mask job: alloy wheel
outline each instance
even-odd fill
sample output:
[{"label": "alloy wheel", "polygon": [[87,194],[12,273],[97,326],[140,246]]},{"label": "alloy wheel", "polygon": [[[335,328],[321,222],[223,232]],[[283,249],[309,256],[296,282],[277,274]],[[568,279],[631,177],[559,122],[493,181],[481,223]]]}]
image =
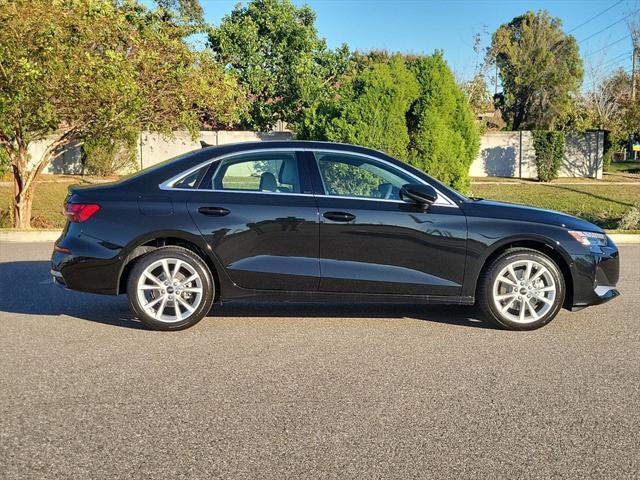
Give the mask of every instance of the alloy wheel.
[{"label": "alloy wheel", "polygon": [[536,322],[545,316],[553,307],[557,293],[557,286],[552,274],[544,265],[533,260],[517,260],[502,268],[495,278],[492,290],[493,301],[496,308],[504,318],[513,322],[523,324]]},{"label": "alloy wheel", "polygon": [[145,311],[156,320],[168,323],[179,322],[188,318],[198,309],[203,298],[203,282],[201,277],[193,266],[182,260],[174,258],[163,258],[152,263],[142,272],[137,283],[137,295],[139,303]]}]

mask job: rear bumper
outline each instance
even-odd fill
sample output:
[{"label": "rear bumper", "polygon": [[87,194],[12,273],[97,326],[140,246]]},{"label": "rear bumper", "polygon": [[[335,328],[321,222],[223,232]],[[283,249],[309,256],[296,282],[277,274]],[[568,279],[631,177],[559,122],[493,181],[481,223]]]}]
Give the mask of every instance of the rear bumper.
[{"label": "rear bumper", "polygon": [[116,295],[118,291],[118,280],[123,261],[122,256],[122,248],[109,244],[75,230],[74,226],[70,226],[55,243],[56,247],[60,246],[68,249],[70,253],[54,250],[51,259],[51,273],[54,283],[69,289],[94,293]]}]

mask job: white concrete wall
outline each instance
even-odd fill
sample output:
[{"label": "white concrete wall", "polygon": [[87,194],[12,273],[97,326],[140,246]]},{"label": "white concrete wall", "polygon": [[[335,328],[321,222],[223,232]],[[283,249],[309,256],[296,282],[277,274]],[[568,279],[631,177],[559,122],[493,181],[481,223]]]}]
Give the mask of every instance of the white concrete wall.
[{"label": "white concrete wall", "polygon": [[[44,171],[44,173],[57,174],[78,174],[82,173],[81,149],[78,144],[71,144],[64,152],[53,159]],[[28,153],[30,157],[30,164],[32,165],[39,161],[50,143],[56,140],[57,137],[51,136],[44,140],[33,142],[29,145]]]},{"label": "white concrete wall", "polygon": [[216,145],[216,132],[205,132],[203,131],[195,142],[187,132],[177,132],[171,137],[164,137],[158,134],[143,132],[140,137],[138,152],[138,167],[144,168],[191,151],[201,149],[200,140]]},{"label": "white concrete wall", "polygon": [[560,177],[584,177],[601,179],[603,174],[604,132],[587,132],[583,134],[568,134],[565,138],[565,153],[560,172]]},{"label": "white concrete wall", "polygon": [[[200,140],[212,145],[220,145],[240,142],[291,139],[293,135],[289,132],[277,132],[259,133],[251,131],[201,131],[197,139],[193,141],[187,132],[177,132],[169,137],[147,132],[141,134],[138,142],[137,161],[137,168],[144,168],[179,155],[201,148]],[[74,144],[54,159],[43,172],[53,174],[82,174],[82,164],[81,149],[79,145]],[[29,152],[32,163],[38,162],[46,148],[56,137],[51,136],[45,140],[30,143]]]},{"label": "white concrete wall", "polygon": [[[522,132],[493,132],[482,135],[480,153],[470,167],[470,175],[474,177],[497,176],[504,177],[537,178],[532,133],[528,131]],[[194,142],[187,132],[177,132],[170,137],[144,132],[140,136],[137,162],[138,168],[144,168],[184,153],[201,148],[200,141],[213,145],[252,141],[263,141],[293,138],[290,132],[278,132],[260,133],[249,131],[202,131]],[[559,173],[561,177],[577,177],[602,178],[602,165],[604,136],[603,131],[567,134],[565,144],[565,156]],[[81,150],[78,145],[72,145],[62,154],[53,160],[44,173],[56,173],[77,174],[82,173]],[[32,143],[29,149],[32,160],[38,160],[53,137],[49,140]]]},{"label": "white concrete wall", "polygon": [[[501,177],[514,177],[532,179],[537,178],[537,172],[532,132],[528,131],[520,132],[493,132],[482,135],[480,153],[470,167],[470,175],[474,177],[496,176]],[[604,132],[587,132],[567,134],[565,138],[565,154],[559,174],[560,177],[573,177],[602,178],[602,166]]]},{"label": "white concrete wall", "polygon": [[141,136],[140,146],[138,155],[139,165],[144,168],[176,156],[201,148],[200,140],[214,146],[232,143],[292,139],[292,134],[288,132],[274,132],[262,133],[250,131],[201,131],[199,137],[194,141],[187,132],[177,132],[171,137],[164,137],[160,135],[143,132]]}]

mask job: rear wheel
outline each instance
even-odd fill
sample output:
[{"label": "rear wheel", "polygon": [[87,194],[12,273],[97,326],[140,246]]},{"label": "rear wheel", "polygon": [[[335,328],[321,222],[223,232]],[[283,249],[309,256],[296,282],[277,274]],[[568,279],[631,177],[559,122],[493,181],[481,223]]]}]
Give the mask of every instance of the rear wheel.
[{"label": "rear wheel", "polygon": [[190,327],[202,319],[209,311],[213,303],[215,289],[211,274],[207,266],[201,258],[189,250],[179,247],[162,247],[141,257],[136,263],[129,278],[127,290],[131,307],[142,323],[155,330],[178,330]]},{"label": "rear wheel", "polygon": [[499,325],[514,330],[532,330],[546,325],[558,314],[564,302],[565,288],[564,278],[553,260],[536,250],[519,248],[507,250],[490,264],[480,279],[478,301],[486,314]]}]

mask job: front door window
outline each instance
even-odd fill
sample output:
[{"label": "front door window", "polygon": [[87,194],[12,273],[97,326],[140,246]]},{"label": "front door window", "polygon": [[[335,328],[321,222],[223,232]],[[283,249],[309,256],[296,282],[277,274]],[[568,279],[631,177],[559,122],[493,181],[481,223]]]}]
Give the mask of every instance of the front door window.
[{"label": "front door window", "polygon": [[331,153],[315,153],[317,164],[324,186],[326,195],[375,199],[400,200],[400,190],[404,184],[412,183],[412,179],[405,173],[381,163],[360,156]]}]

